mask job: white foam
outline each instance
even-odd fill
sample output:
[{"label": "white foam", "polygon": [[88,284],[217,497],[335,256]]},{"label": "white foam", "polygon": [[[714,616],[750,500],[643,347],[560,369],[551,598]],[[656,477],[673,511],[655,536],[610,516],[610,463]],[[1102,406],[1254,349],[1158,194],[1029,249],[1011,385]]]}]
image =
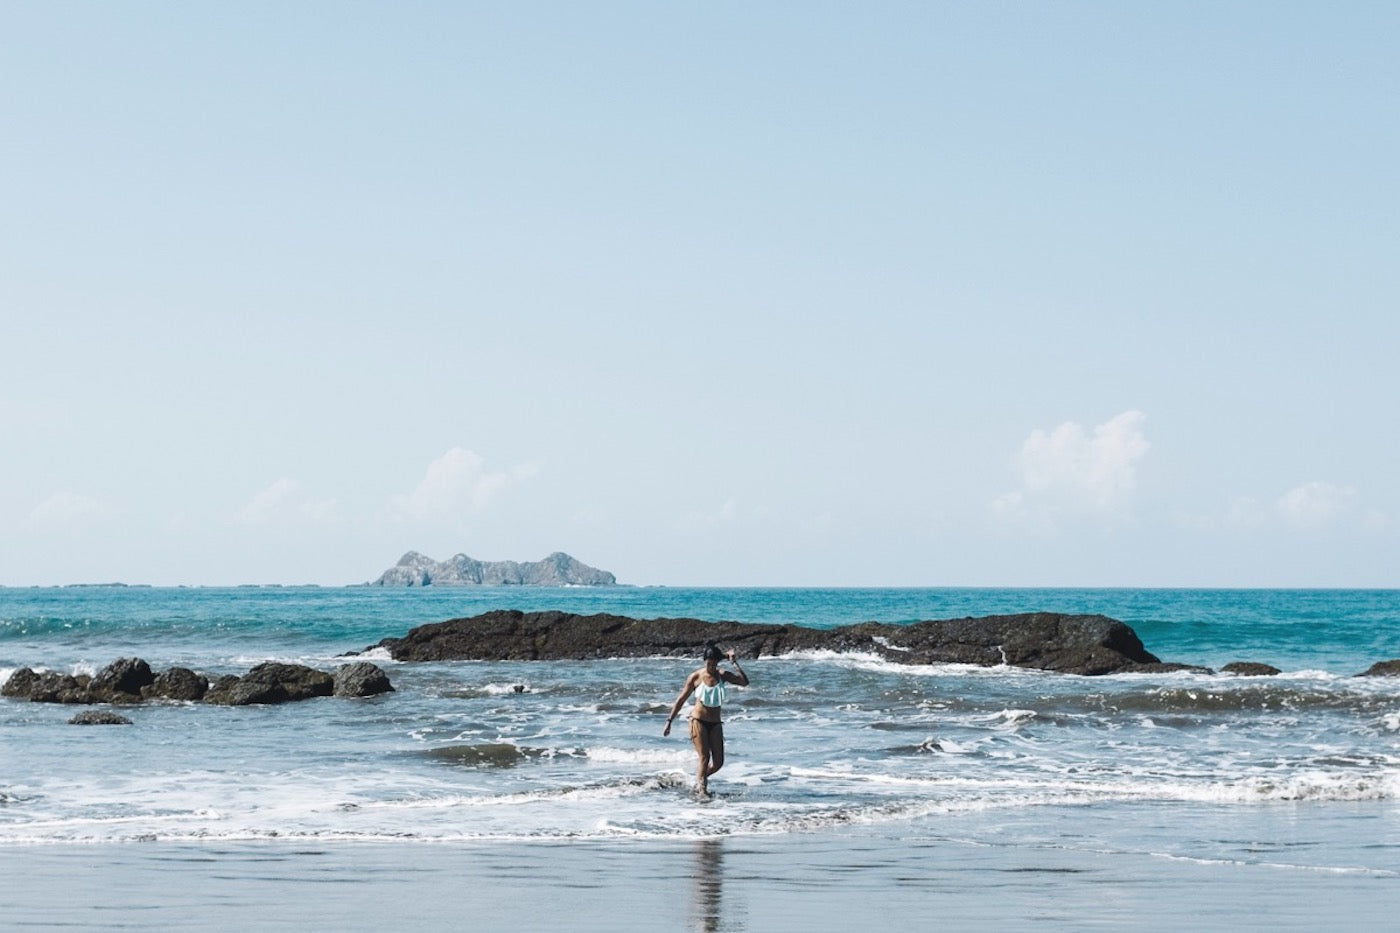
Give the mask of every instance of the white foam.
[{"label": "white foam", "polygon": [[696,760],[694,751],[687,746],[676,746],[672,749],[660,748],[618,748],[605,746],[585,749],[584,754],[589,760],[599,762],[629,764],[671,764]]},{"label": "white foam", "polygon": [[[58,806],[20,824],[0,825],[0,843],[63,843],[135,840],[241,840],[280,839],[435,841],[636,837],[675,838],[791,833],[855,824],[903,823],[945,814],[1120,802],[1266,803],[1271,801],[1396,799],[1394,771],[1377,779],[1360,772],[1344,779],[1320,770],[1274,786],[1261,779],[1202,782],[1164,776],[1111,773],[1091,775],[967,771],[929,775],[882,770],[879,762],[836,762],[827,767],[781,767],[742,760],[725,769],[713,801],[689,802],[689,760],[664,762],[673,768],[625,778],[613,770],[596,780],[570,784],[557,779],[540,787],[528,773],[504,772],[505,778],[456,772],[444,780],[401,774],[388,782],[383,775],[239,775],[202,772],[47,788],[53,797],[81,796],[100,812],[75,813]],[[643,765],[663,756],[603,746],[588,750],[588,761]]]},{"label": "white foam", "polygon": [[1400,877],[1400,871],[1352,866],[1335,866],[1263,861],[1257,862],[1223,858],[1208,858],[1170,853],[1151,853],[1154,857],[1166,860],[1208,866],[1249,866],[1292,871],[1314,872],[1324,874],[1365,876],[1370,877]]},{"label": "white foam", "polygon": [[399,663],[392,657],[388,648],[381,646],[376,646],[361,652],[348,654],[342,657],[346,659]]},{"label": "white foam", "polygon": [[1013,729],[1024,723],[1034,720],[1038,715],[1034,710],[1022,709],[1004,709],[991,718],[993,722],[998,722],[1004,727]]},{"label": "white foam", "polygon": [[472,687],[471,691],[476,694],[487,696],[501,696],[513,694],[531,693],[530,685],[517,681],[513,682],[489,683]]},{"label": "white foam", "polygon": [[890,660],[876,653],[862,652],[840,652],[827,649],[817,649],[792,652],[771,660],[788,660],[825,663],[874,673],[924,677],[977,676],[993,675],[999,677],[1010,675],[1027,677],[1044,676],[1047,672],[1008,666],[1003,664],[990,666],[962,663],[906,664]]}]

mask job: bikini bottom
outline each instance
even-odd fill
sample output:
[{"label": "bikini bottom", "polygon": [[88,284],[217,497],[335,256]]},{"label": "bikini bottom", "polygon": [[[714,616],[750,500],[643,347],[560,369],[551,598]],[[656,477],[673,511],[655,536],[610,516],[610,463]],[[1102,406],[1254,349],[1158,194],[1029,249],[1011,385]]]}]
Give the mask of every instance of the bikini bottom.
[{"label": "bikini bottom", "polygon": [[703,720],[696,718],[690,718],[690,732],[692,740],[699,738],[702,734],[707,741],[713,743],[717,733],[722,739],[722,721],[715,721]]}]

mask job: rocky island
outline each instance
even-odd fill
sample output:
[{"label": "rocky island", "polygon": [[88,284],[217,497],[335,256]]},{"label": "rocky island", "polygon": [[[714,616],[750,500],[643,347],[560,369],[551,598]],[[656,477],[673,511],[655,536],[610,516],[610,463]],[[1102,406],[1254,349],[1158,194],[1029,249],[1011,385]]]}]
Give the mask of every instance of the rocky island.
[{"label": "rocky island", "polygon": [[485,660],[575,660],[616,657],[697,657],[699,647],[712,638],[748,658],[810,650],[873,654],[899,664],[965,663],[986,666],[1002,665],[1083,675],[1180,670],[1191,666],[1165,663],[1145,649],[1135,632],[1125,623],[1100,615],[1076,615],[1042,612],[897,625],[871,622],[828,629],[677,618],[644,620],[606,614],[580,615],[557,611],[535,612],[499,610],[472,617],[419,626],[400,638],[386,638],[365,650],[382,649],[398,661]]},{"label": "rocky island", "polygon": [[589,566],[562,552],[555,552],[537,562],[493,561],[479,561],[460,553],[441,563],[415,551],[410,551],[369,585],[376,586],[497,586],[513,585],[528,586],[614,586],[617,581],[612,573]]}]

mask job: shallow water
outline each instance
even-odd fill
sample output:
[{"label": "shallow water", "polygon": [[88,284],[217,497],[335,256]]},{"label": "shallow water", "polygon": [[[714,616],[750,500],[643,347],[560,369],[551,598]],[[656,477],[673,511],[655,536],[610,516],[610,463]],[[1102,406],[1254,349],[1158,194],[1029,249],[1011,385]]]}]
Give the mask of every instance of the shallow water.
[{"label": "shallow water", "polygon": [[[254,928],[259,930],[396,928],[449,929],[699,930],[712,931],[823,930],[870,923],[891,931],[984,927],[1008,930],[1122,928],[1151,930],[1389,928],[1400,901],[1394,875],[1358,870],[1319,870],[1300,863],[1313,850],[1310,814],[1252,809],[1221,824],[1241,857],[1220,861],[1136,851],[1035,839],[1028,827],[1011,828],[1001,841],[970,842],[957,838],[958,819],[946,833],[898,834],[852,828],[782,837],[442,844],[383,843],[310,845],[280,841],[0,848],[0,874],[25,881],[1,894],[8,929],[63,927],[78,930]],[[1221,815],[1191,804],[1172,816],[1198,825],[1215,823]],[[1067,817],[1052,815],[1043,829],[1073,824]],[[1280,853],[1249,840],[1279,838]]]},{"label": "shallow water", "polygon": [[[508,893],[543,875],[577,885],[576,902],[629,897],[638,910],[688,925],[705,919],[672,903],[717,870],[700,867],[705,852],[722,856],[724,896],[754,922],[772,897],[819,923],[836,890],[908,908],[907,921],[941,904],[965,919],[1122,923],[1163,897],[1248,920],[1240,905],[1288,902],[1290,918],[1320,918],[1303,892],[1356,893],[1400,907],[1400,679],[1351,677],[1374,661],[1399,655],[1400,594],[1386,592],[611,590],[380,591],[362,590],[0,590],[0,678],[20,664],[90,672],[121,655],[229,674],[271,658],[333,668],[349,653],[418,624],[503,606],[830,625],[1048,609],[1101,612],[1130,622],[1159,657],[1201,664],[1263,659],[1286,669],[1272,679],[1188,673],[1087,678],[999,668],[903,667],[870,657],[817,654],[745,662],[753,686],[732,692],[725,718],[729,759],[705,801],[691,792],[694,756],[681,729],[662,739],[663,718],[692,663],[674,660],[399,664],[381,659],[398,691],[368,700],[320,699],[275,708],[155,704],[125,709],[132,727],[68,727],[74,708],[0,700],[0,858],[19,866],[34,854],[56,884],[61,865],[97,866],[110,881],[155,858],[210,890],[196,898],[130,881],[134,908],[184,924],[182,909],[237,913],[256,890],[334,910],[362,863],[402,862],[400,883],[426,896],[445,863]],[[473,904],[501,921],[537,920],[532,903]],[[596,881],[582,862],[615,859],[631,880]],[[461,913],[403,901],[443,926]],[[662,905],[633,890],[652,881],[671,894]],[[1232,893],[1215,898],[1190,889],[1223,879]],[[5,913],[40,910],[27,891]],[[85,915],[77,899],[60,916],[81,926]],[[995,913],[1005,899],[1024,901],[1014,914]],[[1353,904],[1352,919],[1386,916]],[[978,893],[961,890],[977,865]]]}]

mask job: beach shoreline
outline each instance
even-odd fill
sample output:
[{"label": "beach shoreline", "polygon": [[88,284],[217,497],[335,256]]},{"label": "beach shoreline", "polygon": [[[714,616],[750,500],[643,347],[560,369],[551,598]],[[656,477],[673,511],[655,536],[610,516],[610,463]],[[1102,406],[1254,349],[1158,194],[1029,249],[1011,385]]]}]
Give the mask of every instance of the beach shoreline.
[{"label": "beach shoreline", "polygon": [[[1400,907],[1395,871],[1284,863],[1263,853],[1258,860],[1204,859],[1125,851],[1062,840],[976,842],[938,832],[860,828],[776,836],[715,836],[697,839],[462,843],[286,841],[0,846],[0,873],[14,882],[0,899],[9,928],[194,930],[236,925],[263,930],[414,925],[415,929],[535,929],[563,926],[576,930],[816,930],[873,922],[890,931],[981,925],[1007,929],[1381,928]],[[1263,821],[1297,819],[1274,808]]]},{"label": "beach shoreline", "polygon": [[[1400,911],[1399,680],[1351,676],[1379,656],[1400,656],[1397,593],[1061,592],[1054,599],[1072,610],[1128,619],[1155,652],[1212,665],[1241,657],[1273,662],[1286,673],[1265,677],[1174,673],[1089,677],[960,665],[912,666],[838,655],[757,659],[726,715],[728,760],[709,801],[690,792],[695,754],[682,736],[661,737],[666,712],[693,659],[386,663],[396,692],[366,699],[321,698],[270,707],[157,702],[121,708],[131,726],[70,727],[71,707],[0,699],[0,927],[22,929],[340,929],[817,930],[864,925],[880,929],[1259,929],[1388,928]],[[321,666],[386,632],[511,604],[522,594],[81,590],[0,593],[1,667],[38,663],[77,674],[129,655],[208,672],[243,671],[266,660]],[[537,593],[580,613],[819,621],[953,617],[1016,610],[1043,597],[1014,591]]]}]

